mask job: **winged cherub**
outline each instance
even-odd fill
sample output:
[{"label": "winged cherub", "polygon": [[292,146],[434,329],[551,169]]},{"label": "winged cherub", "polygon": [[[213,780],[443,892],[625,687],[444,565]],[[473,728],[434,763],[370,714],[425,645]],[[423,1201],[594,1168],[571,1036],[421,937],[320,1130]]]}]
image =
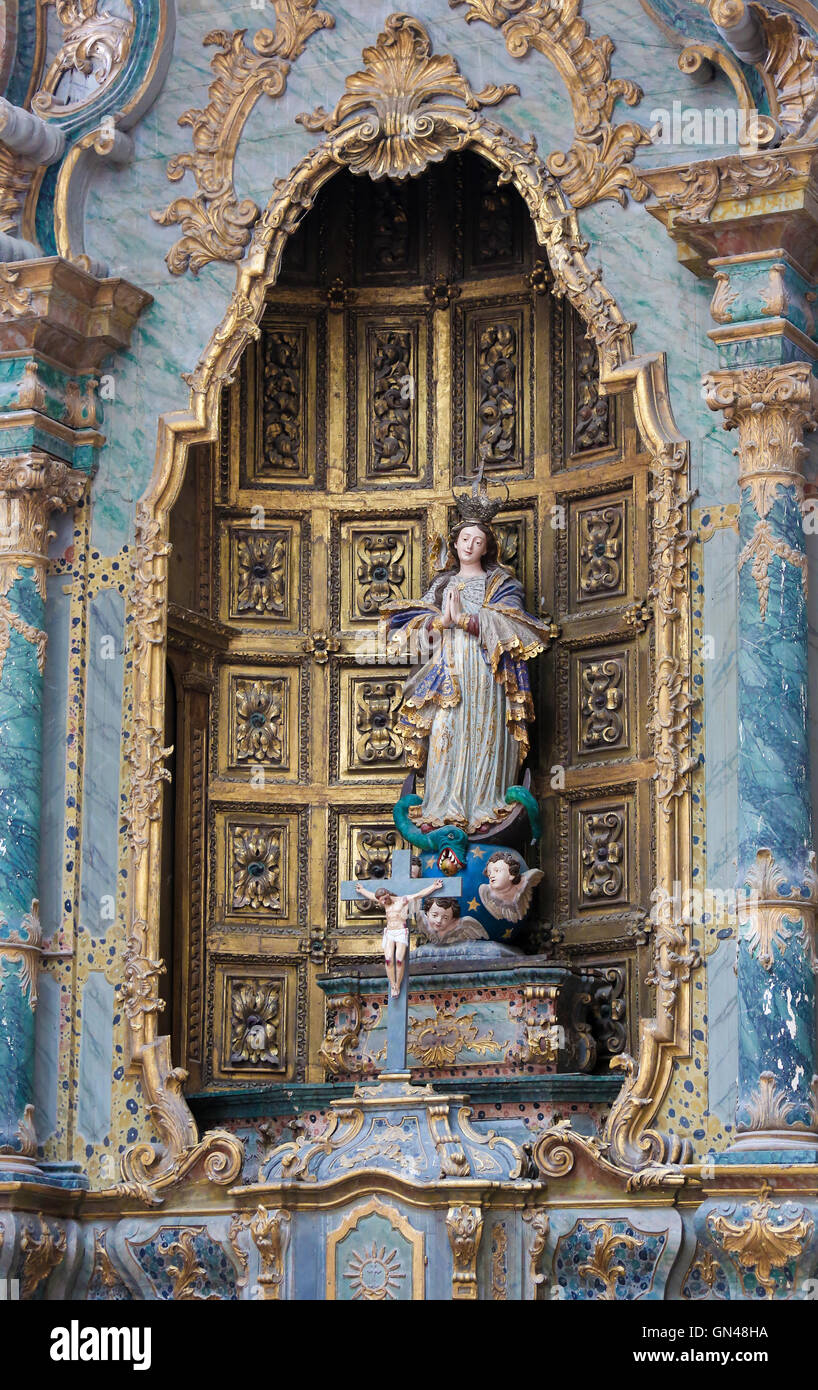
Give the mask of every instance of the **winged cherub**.
[{"label": "winged cherub", "polygon": [[470,940],[488,939],[488,934],[485,929],[474,917],[461,917],[459,899],[452,897],[431,898],[424,905],[424,911],[419,914],[419,923],[423,932],[433,946],[446,946]]},{"label": "winged cherub", "polygon": [[498,851],[488,859],[485,872],[489,882],[479,885],[479,895],[483,905],[494,917],[513,922],[522,922],[529,908],[534,888],[544,876],[540,869],[525,869],[512,853]]}]

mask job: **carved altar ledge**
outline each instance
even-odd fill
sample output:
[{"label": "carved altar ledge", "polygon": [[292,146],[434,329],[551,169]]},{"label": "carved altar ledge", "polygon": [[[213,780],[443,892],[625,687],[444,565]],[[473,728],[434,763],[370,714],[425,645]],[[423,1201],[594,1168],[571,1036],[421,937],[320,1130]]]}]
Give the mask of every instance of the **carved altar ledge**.
[{"label": "carved altar ledge", "polygon": [[[542,957],[484,957],[478,949],[460,956],[456,947],[410,958],[408,1050],[412,1078],[434,1080],[457,1077],[471,1085],[471,1076],[518,1077],[523,1070],[532,1077],[548,1072],[592,1072],[602,1049],[599,1024],[596,1037],[592,1026],[595,994],[615,992],[615,981]],[[326,995],[330,1022],[319,1055],[330,1075],[372,1077],[386,1065],[386,979],[380,963],[317,978]],[[624,1027],[618,1025],[620,1051],[625,1042]]]}]

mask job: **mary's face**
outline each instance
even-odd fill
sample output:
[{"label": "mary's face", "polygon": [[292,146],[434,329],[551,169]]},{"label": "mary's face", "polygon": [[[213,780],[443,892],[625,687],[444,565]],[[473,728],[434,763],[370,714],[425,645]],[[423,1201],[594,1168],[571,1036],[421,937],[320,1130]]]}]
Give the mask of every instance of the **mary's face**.
[{"label": "mary's face", "polygon": [[487,537],[481,528],[476,526],[467,526],[462,529],[456,539],[455,546],[459,561],[463,563],[472,563],[482,558],[486,552],[487,544]]}]

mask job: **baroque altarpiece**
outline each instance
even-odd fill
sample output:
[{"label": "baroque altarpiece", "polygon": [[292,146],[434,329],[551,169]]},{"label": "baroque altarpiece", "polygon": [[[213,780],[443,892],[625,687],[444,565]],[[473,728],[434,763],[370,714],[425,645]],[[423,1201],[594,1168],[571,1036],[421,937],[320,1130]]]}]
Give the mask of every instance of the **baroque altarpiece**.
[{"label": "baroque altarpiece", "polygon": [[[799,1299],[818,1262],[813,929],[816,903],[808,715],[816,678],[808,622],[815,384],[815,187],[818,15],[811,4],[628,0],[603,32],[579,0],[424,0],[410,15],[310,0],[271,0],[255,30],[206,6],[177,30],[173,0],[100,8],[13,0],[4,42],[0,148],[0,1272],[29,1299]],[[643,90],[671,91],[689,117],[684,140]],[[627,67],[647,25],[654,40],[647,73]]]}]

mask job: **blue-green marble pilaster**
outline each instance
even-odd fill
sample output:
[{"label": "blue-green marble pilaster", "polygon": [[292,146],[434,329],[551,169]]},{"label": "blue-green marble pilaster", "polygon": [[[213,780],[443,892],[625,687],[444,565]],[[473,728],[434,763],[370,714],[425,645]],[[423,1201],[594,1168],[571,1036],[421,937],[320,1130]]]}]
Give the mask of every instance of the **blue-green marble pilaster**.
[{"label": "blue-green marble pilaster", "polygon": [[765,517],[758,513],[750,488],[743,489],[740,516],[738,697],[739,705],[739,839],[738,884],[741,906],[738,954],[739,1062],[736,1147],[766,1152],[781,1150],[791,1159],[794,1147],[815,1151],[816,1137],[812,1084],[815,1067],[815,996],[810,942],[812,913],[798,905],[810,895],[812,839],[808,729],[807,617],[804,578],[806,561],[801,512],[795,486],[779,484]]},{"label": "blue-green marble pilaster", "polygon": [[0,603],[0,859],[0,1172],[3,1167],[2,1153],[31,1153],[31,1135],[25,1131],[34,1097],[34,1013],[38,959],[36,952],[19,950],[19,943],[40,944],[37,911],[42,761],[41,757],[43,676],[37,638],[43,629],[43,602],[35,582],[35,570],[22,568]]}]

